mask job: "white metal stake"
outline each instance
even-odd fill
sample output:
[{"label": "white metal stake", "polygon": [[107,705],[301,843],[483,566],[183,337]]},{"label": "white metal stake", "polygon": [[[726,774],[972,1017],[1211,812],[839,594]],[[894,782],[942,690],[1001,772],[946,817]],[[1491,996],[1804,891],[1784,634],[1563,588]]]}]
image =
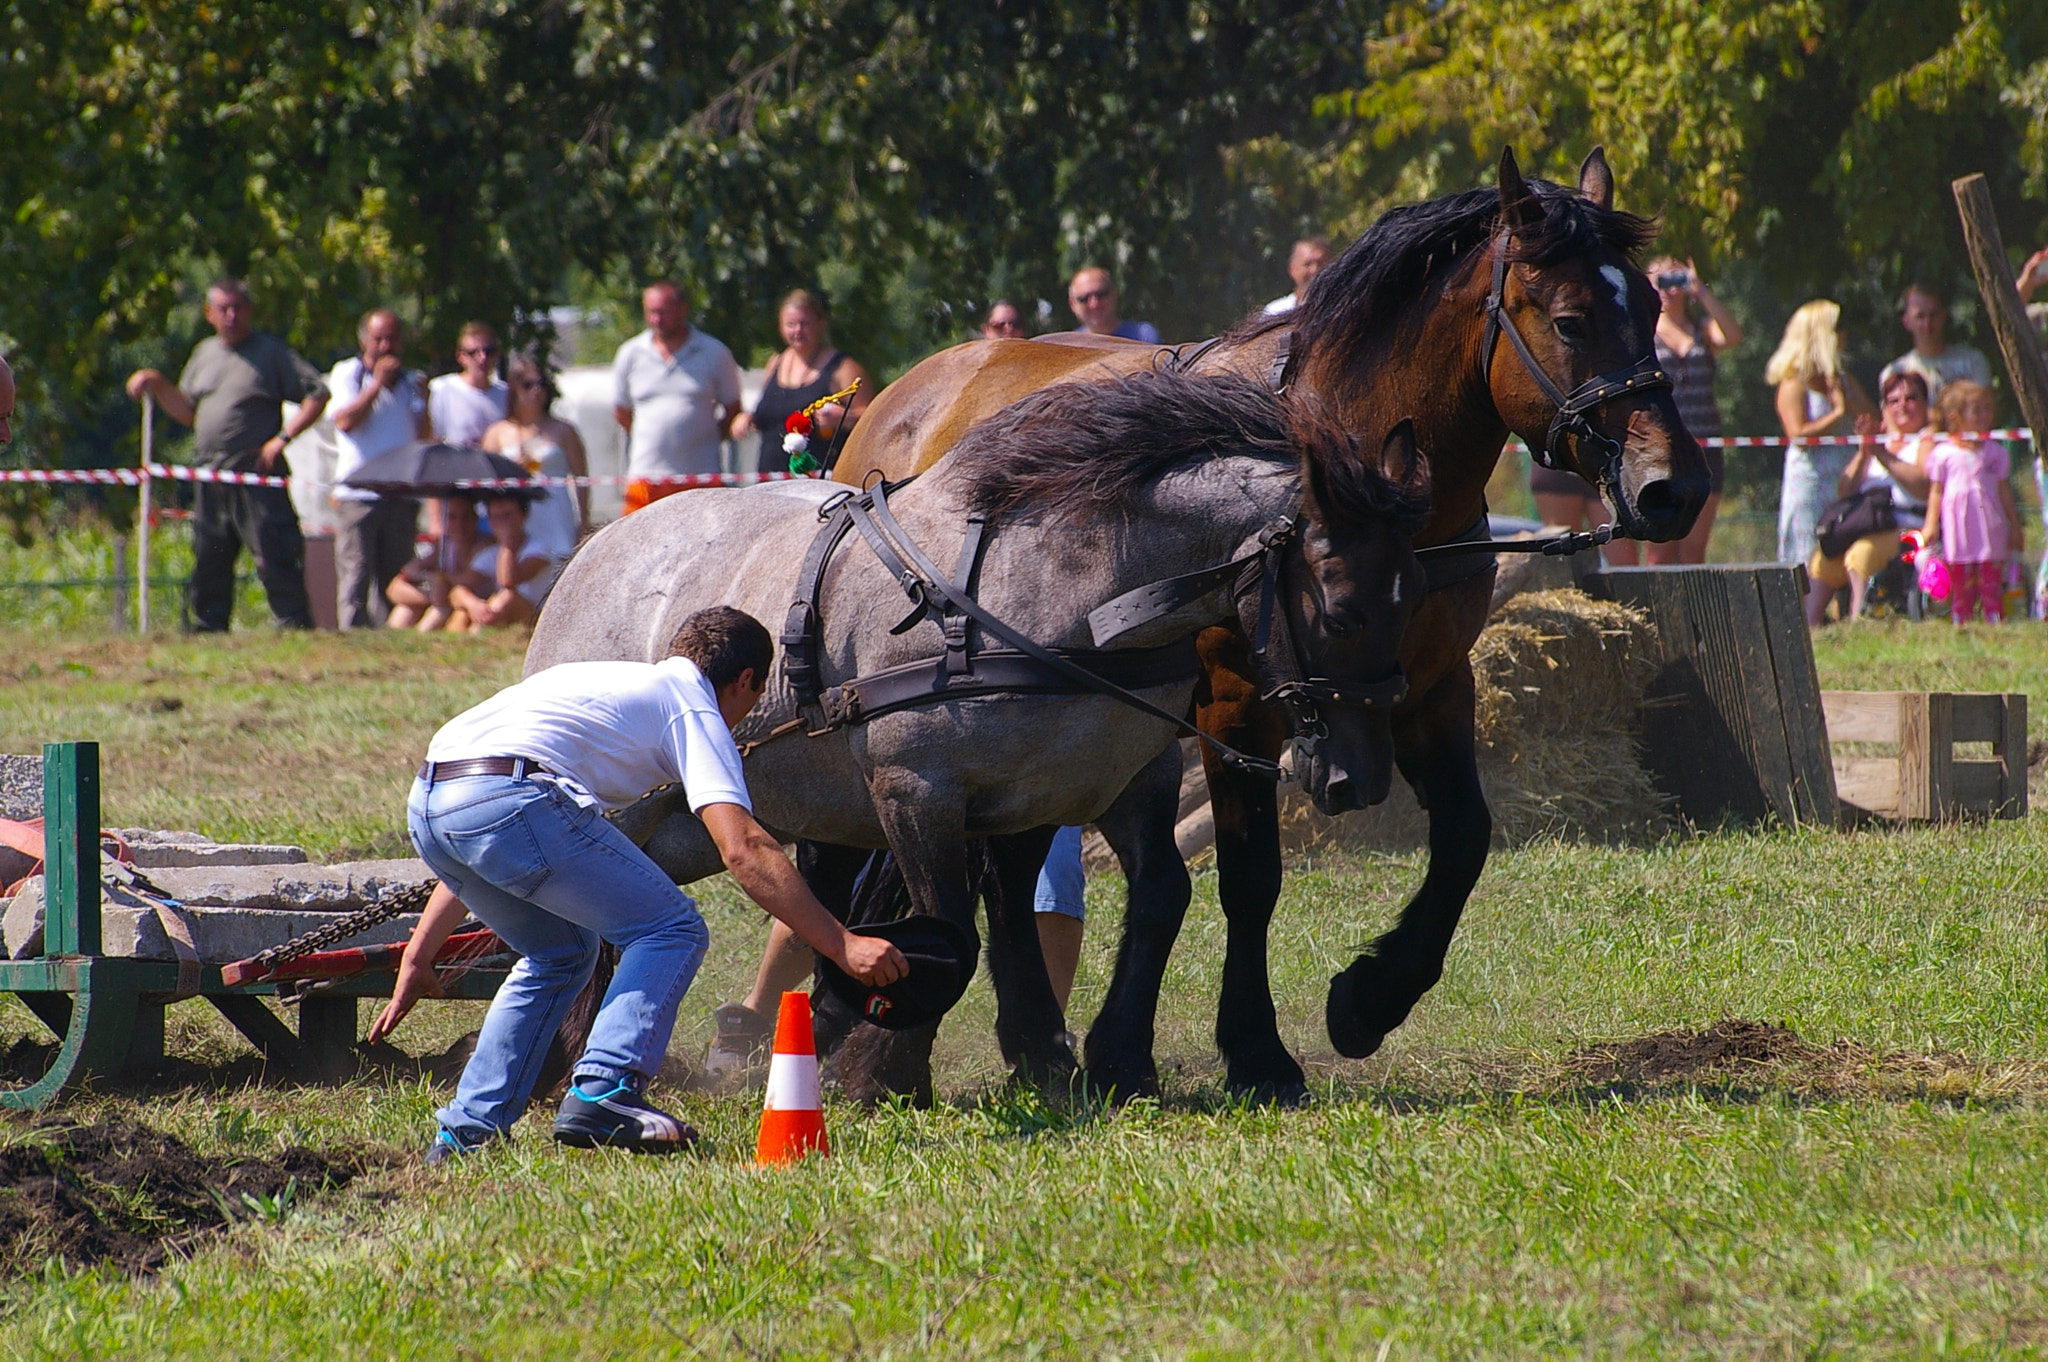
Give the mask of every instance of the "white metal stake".
[{"label": "white metal stake", "polygon": [[152,481],[148,469],[153,460],[153,397],[146,392],[142,399],[141,426],[141,453],[142,471],[139,489],[137,580],[138,596],[137,622],[139,635],[147,636],[150,630],[149,564],[150,558],[150,521],[152,513]]}]

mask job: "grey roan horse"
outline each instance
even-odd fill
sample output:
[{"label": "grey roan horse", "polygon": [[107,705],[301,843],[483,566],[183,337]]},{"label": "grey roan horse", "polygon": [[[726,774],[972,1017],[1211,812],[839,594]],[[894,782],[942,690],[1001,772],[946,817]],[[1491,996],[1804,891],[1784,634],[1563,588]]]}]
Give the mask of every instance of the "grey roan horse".
[{"label": "grey roan horse", "polygon": [[[1251,381],[1147,372],[1099,385],[1067,385],[1032,395],[978,426],[924,476],[889,492],[886,509],[929,564],[960,562],[971,515],[986,521],[985,542],[952,575],[988,615],[1023,638],[1107,670],[1133,650],[1184,650],[1185,667],[1131,682],[1140,697],[1176,717],[1186,713],[1197,684],[1192,635],[1225,620],[1264,642],[1266,681],[1307,696],[1318,740],[1301,766],[1311,790],[1342,781],[1381,798],[1393,777],[1388,714],[1402,687],[1397,653],[1424,580],[1407,538],[1427,512],[1428,475],[1405,424],[1363,453],[1335,427]],[[1148,767],[1178,766],[1170,741],[1180,726],[1079,687],[970,687],[845,723],[849,682],[921,662],[944,684],[948,628],[935,609],[905,611],[908,583],[851,533],[828,558],[818,582],[817,681],[841,702],[806,706],[791,682],[789,652],[780,655],[762,702],[739,730],[757,817],[780,836],[894,852],[914,910],[943,915],[973,932],[977,887],[969,839],[1004,837],[1013,850],[1001,890],[987,894],[1000,1043],[1007,1060],[1030,1078],[1059,1084],[1075,1069],[1038,946],[1028,878],[1054,826],[1095,821]],[[682,618],[708,605],[731,604],[773,625],[789,614],[805,554],[846,488],[805,481],[672,497],[608,527],[583,546],[552,593],[527,654],[527,673],[572,659],[658,659]],[[1136,588],[1238,560],[1173,609],[1112,633],[1115,649],[1090,654],[1090,612]],[[693,818],[667,810],[647,847],[681,883],[715,871],[719,862]],[[1001,637],[958,618],[969,661],[1002,648]]]}]

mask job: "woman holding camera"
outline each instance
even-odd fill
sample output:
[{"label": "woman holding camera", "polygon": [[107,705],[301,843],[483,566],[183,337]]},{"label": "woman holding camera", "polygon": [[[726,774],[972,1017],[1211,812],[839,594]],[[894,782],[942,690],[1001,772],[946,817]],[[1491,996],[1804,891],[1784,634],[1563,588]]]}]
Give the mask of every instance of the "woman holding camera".
[{"label": "woman holding camera", "polygon": [[[1703,284],[1692,262],[1663,257],[1652,261],[1647,270],[1658,291],[1662,309],[1655,330],[1655,350],[1660,365],[1672,380],[1674,400],[1682,420],[1695,438],[1703,441],[1722,435],[1721,420],[1714,394],[1716,353],[1741,343],[1743,330],[1727,307]],[[1648,561],[1653,564],[1702,564],[1724,485],[1725,463],[1722,449],[1710,447],[1703,449],[1711,475],[1711,493],[1691,532],[1681,540],[1647,546]]]}]

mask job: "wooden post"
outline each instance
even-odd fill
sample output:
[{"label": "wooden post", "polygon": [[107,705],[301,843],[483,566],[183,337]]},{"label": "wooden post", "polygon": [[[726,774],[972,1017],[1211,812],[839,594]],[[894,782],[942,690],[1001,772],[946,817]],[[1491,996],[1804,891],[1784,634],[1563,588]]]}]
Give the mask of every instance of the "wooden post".
[{"label": "wooden post", "polygon": [[98,743],[47,743],[44,748],[45,848],[45,956],[97,956],[101,950],[99,751]]},{"label": "wooden post", "polygon": [[2029,324],[1997,223],[1984,175],[1974,174],[1953,181],[1952,185],[1978,289],[1999,346],[2022,415],[2034,433],[2037,453],[2048,434],[2048,358]]},{"label": "wooden post", "polygon": [[141,448],[142,475],[139,490],[139,503],[137,529],[138,556],[137,561],[137,585],[138,599],[137,622],[138,633],[146,637],[150,630],[149,569],[150,543],[150,521],[152,514],[152,480],[148,469],[153,457],[153,398],[146,393],[142,400]]}]

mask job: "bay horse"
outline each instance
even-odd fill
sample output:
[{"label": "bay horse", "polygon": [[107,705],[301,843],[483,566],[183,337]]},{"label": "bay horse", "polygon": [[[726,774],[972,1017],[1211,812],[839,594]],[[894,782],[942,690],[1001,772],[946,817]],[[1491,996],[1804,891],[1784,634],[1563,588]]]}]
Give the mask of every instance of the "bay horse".
[{"label": "bay horse", "polygon": [[[591,659],[657,660],[686,616],[719,603],[786,623],[764,698],[738,729],[756,818],[777,835],[893,852],[914,911],[944,915],[973,936],[978,885],[969,863],[969,840],[1008,836],[1029,850],[1004,893],[986,895],[1001,1049],[1022,1075],[1060,1087],[1076,1069],[1039,949],[1029,890],[1055,825],[1098,819],[1181,730],[1200,676],[1193,636],[1222,621],[1269,643],[1263,681],[1304,687],[1326,704],[1330,779],[1387,789],[1393,777],[1392,705],[1406,689],[1398,661],[1402,635],[1423,591],[1409,536],[1427,514],[1427,473],[1406,423],[1395,423],[1369,460],[1350,435],[1251,381],[1156,371],[1032,394],[974,430],[915,482],[865,492],[809,481],[673,497],[607,526],[579,549],[552,592],[526,653],[525,672]],[[700,824],[671,808],[622,816],[678,883],[720,868]],[[1120,697],[1073,681],[1060,666],[1126,687]]]},{"label": "bay horse", "polygon": [[[1657,295],[1633,260],[1654,237],[1654,222],[1614,208],[1612,172],[1598,147],[1583,162],[1575,190],[1522,176],[1508,148],[1495,185],[1389,211],[1314,280],[1296,312],[1255,321],[1217,341],[1172,350],[1080,335],[967,343],[926,360],[880,394],[850,438],[832,476],[847,482],[912,474],[1008,403],[1048,385],[1087,383],[1165,363],[1201,375],[1241,375],[1313,401],[1370,451],[1407,418],[1431,471],[1431,512],[1417,547],[1485,536],[1484,489],[1511,431],[1542,460],[1579,473],[1601,490],[1621,534],[1655,542],[1683,537],[1711,490],[1703,452],[1681,421],[1651,347]],[[1488,853],[1492,821],[1478,780],[1473,733],[1474,684],[1468,656],[1489,612],[1493,559],[1478,554],[1444,560],[1401,648],[1410,688],[1393,721],[1397,764],[1429,816],[1428,871],[1396,922],[1331,981],[1325,1019],[1332,1046],[1348,1057],[1370,1056],[1440,976],[1448,947]],[[1216,1034],[1231,1089],[1290,1101],[1307,1096],[1302,1068],[1280,1038],[1267,975],[1266,937],[1283,878],[1274,783],[1205,754],[1227,941]],[[1127,873],[1129,902],[1113,980],[1085,1045],[1090,1079],[1126,1096],[1157,1092],[1152,1025],[1167,958],[1190,898],[1189,879],[1172,844],[1173,792],[1156,781],[1097,821]],[[1194,701],[1201,731],[1250,753],[1275,757],[1289,738],[1288,715],[1264,699],[1244,631],[1220,625],[1197,639],[1206,674]],[[1323,791],[1326,812],[1364,804],[1375,792],[1361,785]]]}]

